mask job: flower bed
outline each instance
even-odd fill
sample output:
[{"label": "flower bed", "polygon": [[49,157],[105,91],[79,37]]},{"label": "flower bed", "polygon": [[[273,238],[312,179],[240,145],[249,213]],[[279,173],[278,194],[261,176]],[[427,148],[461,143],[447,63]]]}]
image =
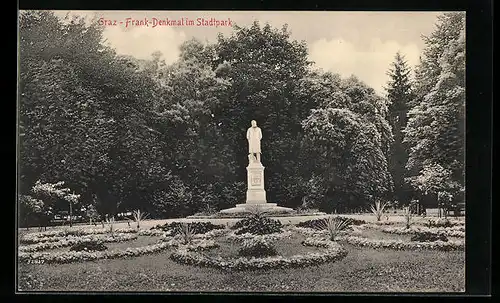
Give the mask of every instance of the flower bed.
[{"label": "flower bed", "polygon": [[108,249],[102,242],[92,241],[88,241],[86,242],[80,242],[74,245],[70,248],[70,251],[103,251]]},{"label": "flower bed", "polygon": [[[356,246],[361,246],[375,248],[386,248],[400,250],[426,249],[449,250],[456,250],[464,248],[464,241],[459,241],[449,240],[446,242],[442,241],[428,242],[419,242],[399,240],[393,240],[371,239],[354,235],[347,235],[345,234],[338,237],[338,241],[343,241]],[[326,231],[319,231],[309,228],[294,227],[293,230],[309,237],[309,241],[316,239],[316,241],[322,241],[327,235]],[[357,226],[354,230],[354,234],[361,234],[361,229],[367,228],[367,224],[362,226]]]},{"label": "flower bed", "polygon": [[[112,237],[111,235],[101,236],[97,233],[79,237],[69,236],[58,241],[48,242],[42,242],[37,244],[24,246],[19,246],[19,261],[25,263],[34,263],[38,264],[47,263],[66,263],[88,261],[102,259],[111,259],[125,257],[131,257],[158,252],[168,248],[174,247],[191,251],[196,251],[214,248],[218,246],[216,242],[210,239],[224,234],[228,232],[227,230],[213,230],[207,233],[195,235],[195,239],[191,244],[183,245],[179,240],[167,235],[167,232],[155,230],[142,230],[135,234],[125,234],[115,233]],[[163,241],[150,245],[134,248],[128,248],[124,250],[100,251],[75,251],[53,252],[38,252],[41,250],[71,246],[79,243],[88,242],[121,242],[136,239],[138,235],[151,236],[163,236]],[[55,233],[52,231],[49,237],[55,238],[63,233],[59,232]]]},{"label": "flower bed", "polygon": [[[194,234],[204,234],[212,230],[225,229],[225,225],[216,225],[209,222],[188,222],[189,227]],[[170,223],[166,223],[163,225],[159,225],[150,229],[152,230],[156,229],[157,230],[161,230],[165,232],[169,232],[174,235],[180,232],[182,224],[182,222],[172,222]]]},{"label": "flower bed", "polygon": [[297,232],[303,235],[314,238],[324,238],[328,236],[328,232],[325,230],[317,230],[312,228],[300,227],[296,227],[296,226],[289,229]]},{"label": "flower bed", "polygon": [[77,237],[75,236],[68,236],[65,238],[55,238],[59,241],[45,242],[41,242],[36,244],[21,246],[19,246],[19,252],[33,252],[51,249],[67,247],[83,242],[99,241],[107,243],[128,241],[132,240],[137,239],[137,234],[123,234],[117,233],[112,236],[110,235],[101,236],[103,235],[89,235]]},{"label": "flower bed", "polygon": [[80,252],[73,251],[52,253],[46,252],[20,252],[18,256],[19,262],[35,264],[54,263],[60,263],[58,264],[76,262],[89,261],[101,259],[113,259],[127,257],[132,257],[154,253],[173,247],[178,247],[179,243],[173,240],[171,241],[158,243],[142,247],[134,248],[128,248],[124,250],[101,251],[91,252],[80,251]]},{"label": "flower bed", "polygon": [[428,232],[417,232],[411,237],[411,241],[424,242],[431,242],[440,241],[447,242],[448,238],[444,234],[438,233],[440,234],[436,234]]},{"label": "flower bed", "polygon": [[[108,229],[104,228],[105,229],[86,229],[64,230],[60,230],[35,233],[26,234],[20,239],[20,243],[25,244],[34,244],[44,242],[55,242],[61,240],[61,238],[69,236],[73,236],[77,237],[89,235],[105,234],[110,232],[109,227]],[[114,229],[113,233],[121,234],[126,233],[137,233],[136,229]]]},{"label": "flower bed", "polygon": [[211,267],[226,270],[247,270],[277,268],[304,267],[316,265],[327,262],[333,262],[342,259],[347,255],[347,251],[338,244],[331,241],[323,241],[319,242],[310,240],[310,242],[304,241],[305,245],[324,247],[322,252],[303,255],[297,255],[287,258],[280,256],[276,256],[260,258],[253,257],[249,258],[244,257],[234,258],[209,257],[186,249],[180,249],[172,253],[170,257],[173,261],[183,264],[192,265],[203,267]]},{"label": "flower bed", "polygon": [[338,240],[344,241],[352,245],[365,247],[376,248],[385,248],[399,250],[414,250],[433,249],[446,251],[453,250],[459,250],[464,249],[464,241],[450,241],[452,240],[446,242],[442,241],[428,242],[418,242],[398,240],[375,240],[361,237],[353,236],[341,236]]},{"label": "flower bed", "polygon": [[445,227],[443,228],[458,226],[463,226],[465,225],[465,221],[457,220],[452,220],[445,218],[441,218],[437,219],[430,219],[425,223],[425,226],[430,227]]},{"label": "flower bed", "polygon": [[244,234],[249,233],[255,235],[260,235],[276,233],[281,232],[283,225],[279,220],[275,220],[267,217],[257,215],[253,215],[237,222],[230,228],[234,230],[236,234]]},{"label": "flower bed", "polygon": [[270,234],[258,235],[250,234],[252,233],[237,234],[233,232],[227,235],[226,237],[227,239],[232,241],[239,242],[250,239],[261,239],[274,241],[280,239],[288,237],[289,237],[293,234],[289,231],[285,231],[283,232],[279,232]]},{"label": "flower bed", "polygon": [[401,222],[395,221],[384,220],[382,221],[376,221],[370,224],[377,225],[394,225],[399,223]]},{"label": "flower bed", "polygon": [[138,235],[143,236],[160,236],[158,237],[169,236],[171,233],[169,231],[165,232],[166,231],[151,229],[153,230],[140,230],[138,231]]},{"label": "flower bed", "polygon": [[412,226],[408,229],[404,227],[390,227],[381,229],[382,232],[396,234],[406,234],[425,233],[429,233],[437,235],[439,234],[443,234],[448,237],[452,237],[463,238],[465,237],[465,232],[460,229],[465,229],[461,226],[458,226],[450,228],[432,228],[426,227]]},{"label": "flower bed", "polygon": [[[297,223],[296,225],[297,227],[308,228],[315,228],[319,225],[320,225],[324,222],[326,218],[320,218],[322,219],[317,219],[309,220]],[[347,217],[340,216],[336,216],[334,217],[341,220],[345,220],[347,221],[349,225],[355,225],[355,226],[359,225],[366,224],[366,221]]]},{"label": "flower bed", "polygon": [[248,239],[244,240],[238,252],[239,256],[250,257],[257,257],[259,258],[279,255],[271,240],[261,237],[255,237]]}]

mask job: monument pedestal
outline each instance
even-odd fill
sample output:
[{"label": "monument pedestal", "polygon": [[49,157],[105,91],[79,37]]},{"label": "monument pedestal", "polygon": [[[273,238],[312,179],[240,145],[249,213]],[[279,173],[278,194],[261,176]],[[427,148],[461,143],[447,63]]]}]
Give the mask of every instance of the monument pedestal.
[{"label": "monument pedestal", "polygon": [[252,209],[257,207],[263,211],[274,213],[291,213],[295,211],[290,208],[280,207],[275,203],[267,203],[266,196],[266,192],[264,186],[264,166],[259,162],[251,162],[247,167],[247,183],[248,185],[246,195],[246,203],[242,204],[238,204],[234,207],[220,211],[220,213],[226,214],[249,213]]},{"label": "monument pedestal", "polygon": [[252,208],[257,207],[261,210],[265,212],[276,213],[276,214],[289,213],[294,213],[294,210],[290,208],[282,207],[276,205],[278,204],[274,203],[269,203],[255,204],[245,203],[243,204],[237,204],[235,207],[227,209],[221,210],[220,213],[225,214],[236,214],[241,213],[243,216],[243,214],[247,214],[251,212]]}]

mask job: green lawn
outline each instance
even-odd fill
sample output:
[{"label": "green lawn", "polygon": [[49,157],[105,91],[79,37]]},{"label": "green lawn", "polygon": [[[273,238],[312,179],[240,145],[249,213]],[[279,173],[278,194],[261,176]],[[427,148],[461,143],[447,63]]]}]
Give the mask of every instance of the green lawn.
[{"label": "green lawn", "polygon": [[19,290],[68,291],[218,291],[227,292],[251,291],[270,292],[446,292],[464,291],[465,271],[465,255],[463,251],[442,252],[438,251],[423,251],[419,252],[361,248],[345,245],[349,252],[346,258],[335,263],[300,269],[283,269],[243,272],[223,272],[213,269],[195,267],[177,264],[169,259],[170,251],[128,259],[103,260],[83,263],[45,265],[33,265],[19,264]]}]

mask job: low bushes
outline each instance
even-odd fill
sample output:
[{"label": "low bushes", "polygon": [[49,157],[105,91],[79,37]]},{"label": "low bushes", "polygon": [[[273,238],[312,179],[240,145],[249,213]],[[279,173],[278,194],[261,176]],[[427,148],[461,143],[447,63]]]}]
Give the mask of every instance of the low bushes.
[{"label": "low bushes", "polygon": [[185,249],[180,249],[174,252],[170,257],[173,261],[183,264],[192,265],[203,267],[211,267],[226,270],[248,270],[278,268],[295,268],[312,266],[327,262],[333,262],[342,259],[347,255],[347,251],[334,242],[330,241],[314,242],[306,242],[312,246],[320,246],[326,248],[322,252],[303,255],[296,255],[288,258],[281,256],[271,256],[259,258],[254,257],[224,258],[219,257],[213,258]]},{"label": "low bushes", "polygon": [[236,242],[242,242],[246,240],[259,238],[264,239],[268,241],[276,241],[285,238],[289,237],[293,234],[290,231],[286,230],[287,231],[273,233],[269,234],[260,235],[256,235],[249,233],[237,234],[234,232],[231,233],[226,236],[226,239]]},{"label": "low bushes", "polygon": [[84,241],[86,242],[81,242],[74,245],[70,248],[70,251],[102,251],[107,250],[107,248],[102,242],[94,241]]},{"label": "low bushes", "polygon": [[294,227],[290,229],[304,235],[313,238],[325,238],[327,235],[328,237],[328,232],[325,230],[316,230],[312,228],[300,227]]},{"label": "low bushes", "polygon": [[448,239],[445,234],[437,233],[439,234],[428,232],[417,232],[411,237],[411,241],[424,242],[428,242],[443,241],[447,243]]},{"label": "low bushes", "polygon": [[[316,228],[322,224],[323,224],[325,219],[323,218],[321,219],[316,219],[304,221],[297,224],[296,225],[297,227],[310,228]],[[340,216],[336,216],[334,217],[340,220],[345,220],[348,224],[349,225],[354,225],[358,226],[359,225],[366,224],[366,221],[362,220],[354,219],[346,217]]]},{"label": "low bushes", "polygon": [[273,256],[277,255],[277,251],[272,242],[266,239],[261,237],[249,239],[243,241],[242,247],[240,248],[238,252],[240,256],[249,257],[258,257],[258,258],[262,257]]},{"label": "low bushes", "polygon": [[276,233],[281,232],[283,226],[280,221],[269,218],[262,216],[251,216],[241,220],[231,227],[232,229],[237,230],[234,232],[238,235],[248,233],[255,235],[262,235]]},{"label": "low bushes", "polygon": [[[190,251],[196,251],[210,249],[218,246],[217,242],[208,239],[221,234],[221,230],[214,230],[203,235],[196,235],[191,243],[184,245],[178,239],[171,237],[166,237],[163,231],[163,241],[150,245],[122,250],[106,250],[97,243],[112,242],[122,241],[128,239],[137,238],[137,234],[115,234],[111,236],[88,235],[83,237],[74,237],[53,242],[48,242],[19,247],[19,252],[18,256],[19,262],[35,264],[52,263],[58,264],[87,261],[103,259],[111,259],[127,257],[132,257],[154,253],[173,247],[184,249]],[[38,252],[40,250],[74,245],[69,251],[55,252]]]},{"label": "low bushes", "polygon": [[143,236],[166,236],[164,235],[168,233],[161,230],[152,229],[150,230],[139,230],[137,233],[138,235]]},{"label": "low bushes", "polygon": [[182,222],[174,222],[170,223],[166,223],[163,225],[159,225],[151,229],[158,229],[167,232],[169,232],[174,235],[181,233],[183,223],[188,225],[190,230],[194,234],[204,234],[213,230],[219,229],[223,229],[226,227],[223,225],[216,225],[210,222],[192,222],[188,223]]},{"label": "low bushes", "polygon": [[430,227],[444,227],[444,228],[457,226],[461,226],[465,225],[465,222],[463,221],[452,221],[446,218],[441,218],[437,219],[429,219],[425,224],[425,226]]},{"label": "low bushes", "polygon": [[[34,244],[44,242],[52,242],[59,241],[61,237],[66,237],[71,236],[78,237],[90,235],[96,235],[105,234],[109,233],[109,229],[99,229],[85,229],[63,230],[50,231],[44,232],[27,234],[20,238],[20,243],[25,244]],[[136,229],[115,229],[114,232],[119,234],[128,233],[137,233]]]},{"label": "low bushes", "polygon": [[346,236],[340,239],[352,245],[364,247],[377,248],[383,248],[399,250],[412,250],[431,249],[447,251],[451,250],[455,250],[464,249],[464,241],[442,241],[438,240],[433,242],[421,242],[397,240],[376,240],[355,236]]},{"label": "low bushes", "polygon": [[436,235],[442,234],[448,237],[453,237],[464,238],[465,236],[464,227],[460,226],[457,226],[445,228],[434,228],[413,226],[409,229],[402,227],[390,227],[381,229],[382,232],[396,234],[405,234],[428,233]]},{"label": "low bushes", "polygon": [[192,237],[195,239],[209,239],[219,237],[224,235],[228,233],[229,231],[230,230],[222,229],[217,229],[201,234],[196,234]]},{"label": "low bushes", "polygon": [[133,257],[158,252],[167,249],[171,247],[178,246],[178,242],[174,241],[168,241],[142,247],[132,248],[127,248],[126,250],[100,251],[68,251],[55,253],[43,252],[19,252],[18,257],[19,262],[25,263],[36,264],[52,263],[59,264],[96,260],[101,259],[111,259],[127,257]]}]

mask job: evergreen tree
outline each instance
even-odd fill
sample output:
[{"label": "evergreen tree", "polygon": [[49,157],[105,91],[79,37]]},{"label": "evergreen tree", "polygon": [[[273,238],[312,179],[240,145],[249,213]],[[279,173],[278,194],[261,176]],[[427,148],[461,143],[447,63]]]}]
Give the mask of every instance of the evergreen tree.
[{"label": "evergreen tree", "polygon": [[392,128],[394,137],[394,141],[391,147],[389,167],[394,183],[394,195],[396,200],[400,203],[407,204],[409,197],[409,187],[404,181],[405,167],[408,157],[408,152],[403,143],[403,134],[402,130],[406,127],[409,105],[413,98],[413,93],[410,80],[410,76],[411,70],[408,66],[404,56],[398,52],[392,65],[388,72],[390,79],[386,88],[389,108],[388,120]]}]

